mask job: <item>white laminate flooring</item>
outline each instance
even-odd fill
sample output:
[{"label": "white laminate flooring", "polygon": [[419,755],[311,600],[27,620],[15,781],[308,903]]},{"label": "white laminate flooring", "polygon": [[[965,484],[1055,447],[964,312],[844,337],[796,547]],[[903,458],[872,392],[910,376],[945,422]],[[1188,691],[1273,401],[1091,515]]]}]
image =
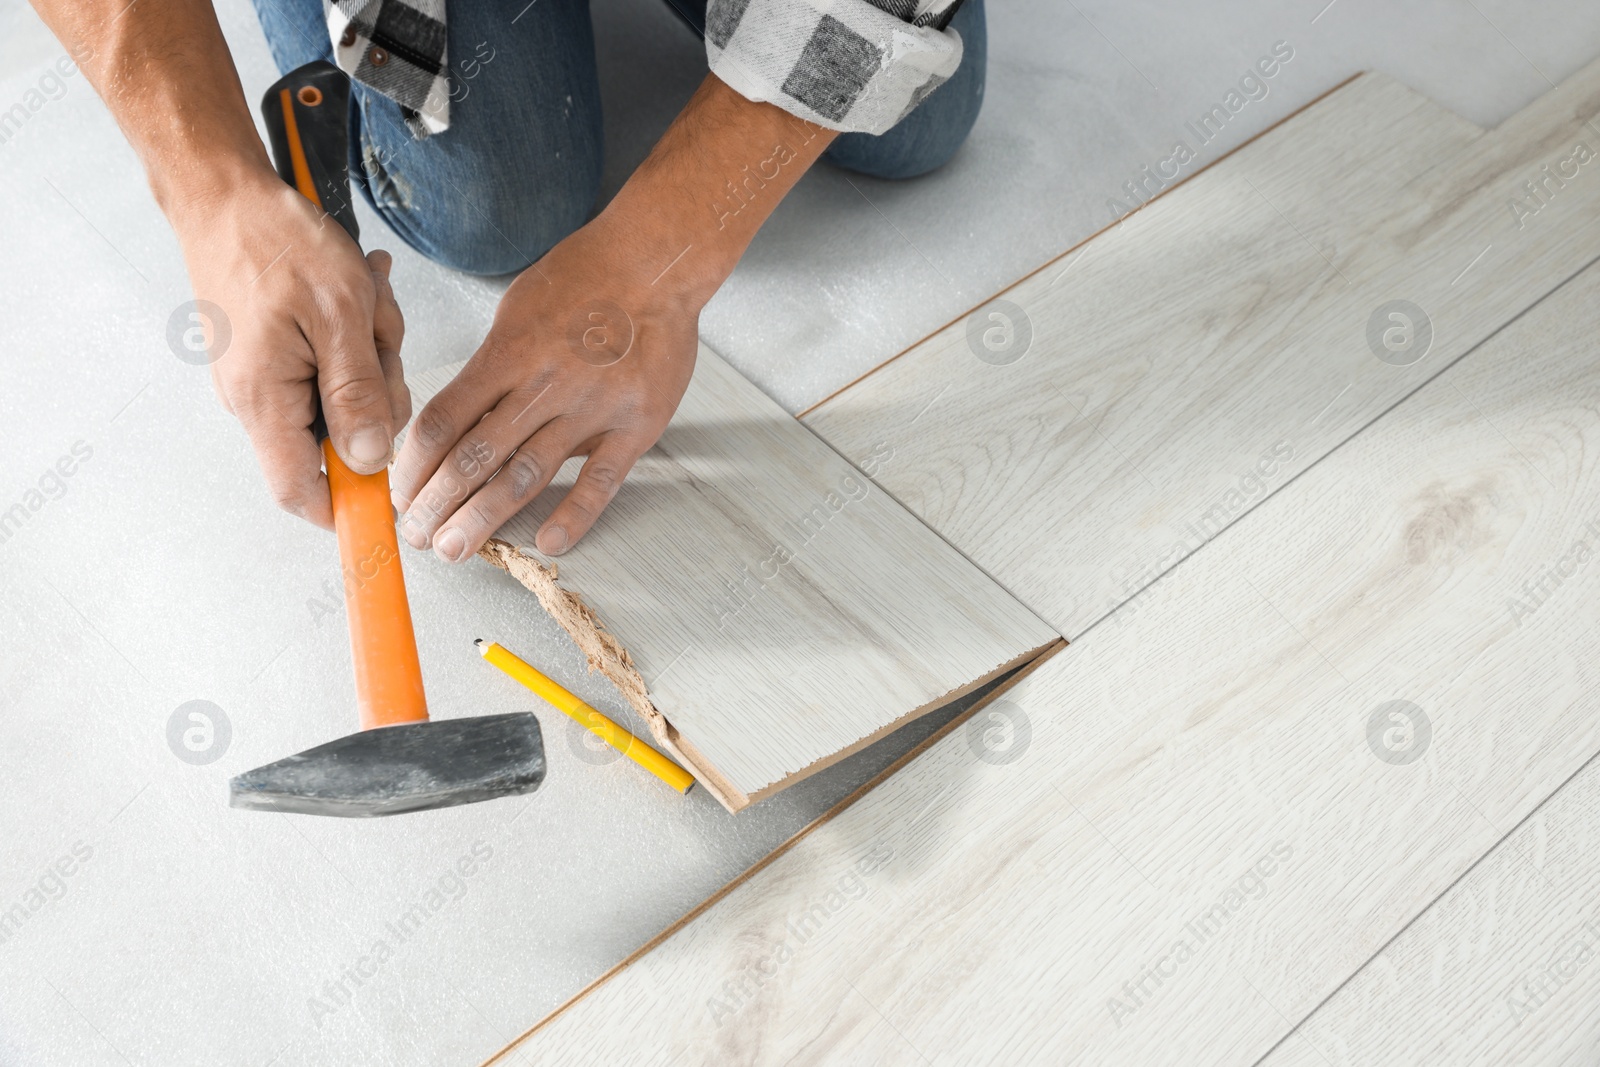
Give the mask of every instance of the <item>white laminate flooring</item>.
[{"label": "white laminate flooring", "polygon": [[1592,760],[1324,1003],[1262,1061],[1261,1067],[1353,1067],[1370,1064],[1405,1064],[1414,1067],[1517,1064],[1586,1067],[1600,1061],[1600,762]]},{"label": "white laminate flooring", "polygon": [[[1599,60],[1486,134],[1380,74],[1358,78],[820,405],[803,420],[1071,640],[1600,254],[1600,66]],[[1523,180],[1545,180],[1541,167],[1553,168],[1546,194],[1520,215],[1509,208]]]},{"label": "white laminate flooring", "polygon": [[[534,1062],[697,1063],[1249,1063],[1265,1055],[1600,750],[1600,412],[1600,267],[1589,268],[1329,455],[1131,603],[1139,610],[1092,629],[1009,693],[685,925],[640,960],[534,1031],[513,1052]],[[1593,1041],[1593,1019],[1582,1009],[1529,1030],[1483,1024],[1486,1039],[1441,1062],[1553,1062]],[[1569,893],[1544,895],[1554,931],[1525,919],[1504,937],[1508,981],[1585,910]],[[1472,998],[1417,999],[1430,1033],[1477,1025]],[[1406,1011],[1384,1012],[1403,1040],[1426,1036]],[[1334,1042],[1346,1012],[1303,1038]]]}]

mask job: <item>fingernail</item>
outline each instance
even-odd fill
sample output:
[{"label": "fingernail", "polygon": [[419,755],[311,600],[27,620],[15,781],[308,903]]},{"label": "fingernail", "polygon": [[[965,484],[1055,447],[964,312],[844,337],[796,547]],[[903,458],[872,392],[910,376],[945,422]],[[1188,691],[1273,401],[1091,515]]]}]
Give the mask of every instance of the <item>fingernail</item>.
[{"label": "fingernail", "polygon": [[410,546],[417,549],[428,548],[427,537],[420,522],[412,514],[406,514],[401,517],[399,525],[401,534]]},{"label": "fingernail", "polygon": [[541,530],[536,539],[539,550],[547,555],[558,555],[564,552],[569,546],[567,531],[559,526],[551,526]]},{"label": "fingernail", "polygon": [[391,490],[391,503],[397,513],[408,519],[411,517],[405,514],[410,506],[411,501],[407,500],[396,490]]},{"label": "fingernail", "polygon": [[356,463],[367,465],[386,463],[390,452],[390,442],[383,430],[375,426],[355,432],[349,440],[348,446],[350,458]]},{"label": "fingernail", "polygon": [[448,528],[436,536],[434,540],[434,550],[442,559],[448,562],[458,562],[465,553],[466,547],[466,540],[464,536],[458,529]]}]

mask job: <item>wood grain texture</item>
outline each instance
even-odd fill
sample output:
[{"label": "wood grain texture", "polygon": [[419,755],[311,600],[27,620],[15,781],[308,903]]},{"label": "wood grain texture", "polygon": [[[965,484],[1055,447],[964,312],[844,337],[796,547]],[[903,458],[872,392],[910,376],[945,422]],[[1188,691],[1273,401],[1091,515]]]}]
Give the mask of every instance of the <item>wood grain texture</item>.
[{"label": "wood grain texture", "polygon": [[[1592,353],[1600,319],[1600,267],[1587,271],[1260,506],[1135,600],[1125,622],[1096,627],[999,701],[679,930],[640,961],[533,1031],[514,1051],[537,1062],[695,1063],[1239,1063],[1262,1056],[1600,748],[1600,563],[1573,564],[1581,543],[1600,550],[1600,372]],[[1392,719],[1393,701],[1409,702],[1409,719]]]},{"label": "wood grain texture", "polygon": [[[1600,151],[1600,68],[1597,62],[1494,131],[1486,134],[1383,76],[1364,74],[1000,295],[1011,309],[991,303],[934,335],[801,417],[899,500],[1070,638],[1075,637],[1600,253],[1600,159],[1573,162],[1575,145]],[[1431,320],[1426,354],[1405,367],[1377,359],[1367,331],[1394,300],[1409,301]],[[1535,215],[1512,209],[1525,181],[1542,179],[1546,165],[1563,172]],[[1001,366],[980,359],[987,343],[1005,347],[1007,322],[1014,326]]]},{"label": "wood grain texture", "polygon": [[[547,492],[502,528],[498,536],[521,551],[511,571],[531,587],[650,723],[657,738],[733,811],[857,749],[1059,642],[1058,635],[703,345],[690,388],[659,444],[641,459],[594,531],[559,561],[559,597],[554,572],[532,546],[538,524],[571,485],[579,463],[569,462]],[[457,364],[413,376],[410,384],[419,406],[455,375]],[[603,655],[596,615],[626,654]],[[504,550],[495,550],[496,562],[511,565]]]},{"label": "wood grain texture", "polygon": [[1409,1067],[1498,1067],[1505,1064],[1588,1067],[1600,1062],[1600,762],[1591,761],[1267,1056],[1261,1067],[1353,1067],[1375,1064],[1405,1064]]}]

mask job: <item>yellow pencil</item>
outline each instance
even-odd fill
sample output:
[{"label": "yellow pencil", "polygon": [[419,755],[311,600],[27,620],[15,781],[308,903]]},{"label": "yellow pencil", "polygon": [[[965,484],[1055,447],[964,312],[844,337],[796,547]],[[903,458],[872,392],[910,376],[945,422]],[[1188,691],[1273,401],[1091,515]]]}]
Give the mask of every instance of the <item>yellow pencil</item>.
[{"label": "yellow pencil", "polygon": [[487,661],[598,736],[610,745],[680,793],[686,793],[694,783],[694,778],[676,764],[499,644],[478,639],[474,643]]}]

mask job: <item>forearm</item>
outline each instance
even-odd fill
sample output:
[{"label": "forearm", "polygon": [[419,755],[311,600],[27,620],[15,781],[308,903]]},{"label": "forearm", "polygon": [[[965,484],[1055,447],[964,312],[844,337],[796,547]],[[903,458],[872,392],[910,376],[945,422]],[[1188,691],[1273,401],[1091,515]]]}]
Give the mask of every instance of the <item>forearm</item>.
[{"label": "forearm", "polygon": [[703,304],[729,275],[762,224],[837,135],[834,131],[797,119],[773,104],[750,102],[713,75],[708,75],[687,105],[602,215],[627,241],[626,258],[648,282],[656,281],[689,299]]},{"label": "forearm", "polygon": [[834,136],[769,104],[753,103],[710,75],[602,215],[566,238],[514,281],[501,301],[492,329],[464,371],[423,409],[395,465],[393,481],[407,541],[453,562],[468,558],[512,515],[541,493],[571,455],[587,455],[577,479],[535,535],[538,550],[555,556],[579,541],[603,512],[634,463],[660,437],[690,382],[696,359],[699,310],[725,279],[767,217]]},{"label": "forearm", "polygon": [[75,58],[143,162],[155,198],[171,220],[207,208],[242,182],[270,177],[270,163],[254,127],[236,69],[209,0],[142,0],[31,0],[37,11]]}]

